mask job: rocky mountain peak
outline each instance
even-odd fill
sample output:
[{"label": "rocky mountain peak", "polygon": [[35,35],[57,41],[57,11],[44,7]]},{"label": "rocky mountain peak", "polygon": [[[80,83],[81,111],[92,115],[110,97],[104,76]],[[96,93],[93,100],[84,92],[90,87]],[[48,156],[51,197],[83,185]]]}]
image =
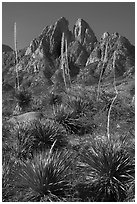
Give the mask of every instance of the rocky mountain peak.
[{"label": "rocky mountain peak", "polygon": [[41,49],[43,49],[45,54],[50,53],[48,54],[55,55],[56,58],[57,57],[60,55],[61,42],[62,34],[64,31],[66,38],[67,36],[68,41],[72,40],[71,39],[71,35],[72,35],[70,31],[69,30],[68,26],[69,24],[68,20],[65,19],[67,18],[62,17],[56,21],[53,25],[49,26],[48,26],[44,29],[39,37],[34,39],[30,44],[26,52],[26,56],[27,55],[31,53],[35,52],[36,49],[38,53],[37,47],[38,48]]},{"label": "rocky mountain peak", "polygon": [[[24,50],[20,58],[19,63],[20,71],[26,72],[26,76],[30,75],[27,73],[40,73],[44,82],[46,77],[50,83],[51,78],[60,70],[61,48],[62,33],[64,33],[67,40],[67,48],[68,63],[72,79],[75,80],[79,76],[85,76],[90,78],[90,81],[98,81],[102,67],[104,67],[103,70],[104,78],[112,75],[113,71],[113,55],[116,50],[116,76],[121,76],[128,72],[129,69],[134,67],[134,57],[135,48],[126,38],[115,32],[111,34],[105,31],[98,42],[94,33],[90,27],[87,22],[80,18],[76,22],[71,33],[69,29],[69,23],[67,19],[63,17],[61,17],[52,25],[45,27],[42,32],[37,38],[33,39],[28,48]],[[12,67],[15,63],[15,59],[10,63],[9,62],[12,57],[4,55],[3,65],[6,61],[6,66],[11,67],[8,64],[12,64]],[[29,84],[29,78],[27,83]]]},{"label": "rocky mountain peak", "polygon": [[128,39],[122,36],[118,33],[117,32],[110,34],[107,32],[105,32],[97,43],[95,47],[91,53],[87,61],[85,66],[84,71],[81,72],[80,76],[84,75],[89,77],[90,79],[92,74],[92,81],[95,76],[96,80],[100,75],[102,68],[103,70],[103,78],[108,79],[112,77],[113,75],[113,70],[114,52],[116,53],[115,58],[115,71],[116,77],[127,75],[131,69],[133,73],[134,72],[134,68],[135,62],[134,63],[135,53],[135,48],[128,40]]},{"label": "rocky mountain peak", "polygon": [[86,48],[87,52],[91,52],[93,50],[94,46],[94,45],[97,41],[96,37],[94,33],[88,24],[88,23],[83,20],[84,19],[79,18],[76,22],[73,28],[73,34],[76,41],[78,41]]},{"label": "rocky mountain peak", "polygon": [[102,36],[101,35],[101,39],[102,41],[110,36],[109,32],[104,32]]},{"label": "rocky mountain peak", "polygon": [[60,27],[60,29],[62,29],[64,33],[66,27],[66,32],[68,29],[69,22],[68,21],[65,17],[62,17],[58,19],[55,23],[55,27],[61,26]]}]

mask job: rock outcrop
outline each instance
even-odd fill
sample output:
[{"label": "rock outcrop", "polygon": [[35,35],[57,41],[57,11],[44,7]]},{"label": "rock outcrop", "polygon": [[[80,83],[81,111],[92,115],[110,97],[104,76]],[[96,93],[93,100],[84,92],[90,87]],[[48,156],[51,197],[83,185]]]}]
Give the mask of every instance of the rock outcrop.
[{"label": "rock outcrop", "polygon": [[80,42],[83,47],[85,48],[88,53],[91,53],[92,49],[93,51],[94,46],[97,41],[97,39],[94,33],[87,23],[82,19],[79,18],[75,24],[73,30],[73,34],[75,38],[75,42],[76,41]]},{"label": "rock outcrop", "polygon": [[96,45],[94,49],[87,60],[85,68],[81,72],[78,77],[78,80],[81,80],[81,76],[82,78],[87,80],[86,76],[91,79],[91,78],[96,77],[93,79],[98,78],[99,78],[102,68],[103,70],[103,74],[102,78],[103,78],[107,79],[112,77],[113,75],[113,69],[114,51],[115,53],[115,71],[116,77],[119,77],[125,75],[131,70],[131,67],[133,72],[135,53],[135,47],[132,45],[130,43],[126,38],[122,36],[117,33],[110,34],[106,31],[102,36],[100,40]]},{"label": "rock outcrop", "polygon": [[18,123],[29,122],[33,122],[37,120],[37,121],[43,118],[43,114],[40,112],[29,112],[16,116],[14,116],[7,121],[10,123],[14,123],[12,124]]},{"label": "rock outcrop", "polygon": [[71,40],[72,35],[71,32],[69,30],[68,26],[69,24],[67,20],[63,17],[56,22],[55,23],[54,25],[48,26],[43,30],[40,36],[32,41],[26,52],[26,55],[33,53],[39,48],[39,50],[43,50],[44,54],[49,54],[55,57],[55,58],[60,56],[61,50],[61,43],[62,33],[64,32],[66,37],[69,43]]},{"label": "rock outcrop", "polygon": [[97,41],[97,40],[93,32],[89,26],[84,20],[80,19],[79,18],[74,26],[73,30],[73,34],[70,30],[69,32],[69,24],[67,20],[63,17],[62,17],[58,20],[52,25],[45,28],[40,35],[32,41],[26,51],[25,56],[31,56],[30,62],[29,63],[29,67],[37,67],[33,65],[39,64],[36,62],[40,60],[43,64],[39,67],[45,67],[43,71],[46,78],[50,81],[50,79],[54,74],[58,69],[61,66],[59,65],[61,50],[61,44],[62,34],[64,31],[65,37],[66,39],[67,37],[68,47],[68,60],[70,69],[70,73],[72,77],[75,77],[79,72],[80,68],[84,68],[85,65],[90,54],[94,47],[94,45]]}]

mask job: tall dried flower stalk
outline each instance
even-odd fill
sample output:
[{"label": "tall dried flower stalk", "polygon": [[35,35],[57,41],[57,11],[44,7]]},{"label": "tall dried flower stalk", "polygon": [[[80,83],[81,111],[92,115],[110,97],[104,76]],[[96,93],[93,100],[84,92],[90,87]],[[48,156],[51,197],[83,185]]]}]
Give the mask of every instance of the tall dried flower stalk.
[{"label": "tall dried flower stalk", "polygon": [[97,97],[97,102],[99,99],[100,89],[100,85],[101,81],[104,68],[105,64],[107,61],[107,52],[108,46],[108,42],[107,42],[105,50],[105,56],[104,56],[102,69],[100,75],[99,81],[98,84]]},{"label": "tall dried flower stalk", "polygon": [[[62,33],[61,49],[61,68],[63,72],[63,77],[66,90],[68,86],[70,86],[71,83],[70,78],[68,63],[68,56],[67,43],[67,39],[65,39],[65,35],[66,34]],[[64,46],[65,48],[65,57],[64,54]]]},{"label": "tall dried flower stalk", "polygon": [[18,60],[17,53],[17,35],[16,22],[14,24],[14,41],[15,51],[16,65],[16,81],[15,86],[17,89],[18,91],[19,89],[19,78],[17,64]]},{"label": "tall dried flower stalk", "polygon": [[110,138],[110,115],[112,107],[117,97],[118,93],[116,86],[115,71],[115,65],[116,55],[116,51],[114,51],[113,58],[113,67],[114,79],[113,83],[115,91],[116,94],[111,103],[108,113],[107,129],[107,136],[109,140]]},{"label": "tall dried flower stalk", "polygon": [[69,71],[68,58],[68,50],[67,39],[65,39],[65,50],[66,56],[65,63],[66,73],[68,77],[68,81],[70,87],[71,84],[70,75]]},{"label": "tall dried flower stalk", "polygon": [[61,48],[61,68],[63,72],[63,76],[65,87],[67,87],[65,73],[64,60],[64,55],[63,57],[64,51],[64,40],[65,36],[64,35],[64,31],[62,34]]}]

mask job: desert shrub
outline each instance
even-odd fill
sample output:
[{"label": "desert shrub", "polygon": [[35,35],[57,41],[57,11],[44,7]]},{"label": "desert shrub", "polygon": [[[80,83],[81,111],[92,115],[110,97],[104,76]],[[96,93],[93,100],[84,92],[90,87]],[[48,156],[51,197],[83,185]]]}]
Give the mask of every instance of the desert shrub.
[{"label": "desert shrub", "polygon": [[49,122],[43,123],[38,122],[34,123],[33,128],[31,131],[31,135],[33,135],[35,139],[34,147],[33,148],[37,150],[45,148],[50,148],[55,141],[56,141],[54,148],[54,149],[58,148],[59,149],[65,147],[67,144],[67,136],[66,132],[62,127],[57,125],[56,123],[48,121]]},{"label": "desert shrub", "polygon": [[14,181],[15,169],[16,169],[15,166],[15,161],[13,161],[9,158],[4,158],[2,162],[2,201],[4,202],[8,202],[13,201],[12,199],[15,194],[16,189],[15,191]]},{"label": "desert shrub", "polygon": [[68,103],[68,106],[72,109],[74,114],[77,116],[81,116],[85,115],[85,113],[89,110],[90,106],[90,103],[88,101],[84,100],[83,99],[79,97],[74,97],[76,98],[72,98]]},{"label": "desert shrub", "polygon": [[24,89],[20,89],[22,90],[17,91],[15,95],[15,96],[17,100],[17,102],[19,106],[20,107],[24,110],[26,108],[30,105],[31,99],[31,93],[28,91]]},{"label": "desert shrub", "polygon": [[72,187],[71,180],[73,175],[71,169],[73,165],[72,160],[73,162],[72,155],[72,154],[66,150],[62,152],[57,151],[53,153],[49,152],[40,152],[35,154],[33,158],[33,160],[29,160],[21,163],[21,167],[16,177],[16,188],[23,192],[19,198],[18,197],[18,201],[38,201],[36,202],[43,201],[52,201],[50,202],[57,201],[66,201],[65,199],[66,195],[65,195]]},{"label": "desert shrub", "polygon": [[16,125],[11,129],[9,137],[6,138],[4,144],[6,144],[4,148],[3,147],[4,151],[12,152],[11,153],[12,156],[19,159],[23,159],[32,158],[34,151],[36,151],[44,149],[49,149],[56,140],[56,142],[54,148],[55,149],[59,149],[64,147],[67,146],[67,135],[65,130],[61,127],[49,121],[45,123],[43,123],[39,121],[34,121],[30,123],[20,123]]},{"label": "desert shrub", "polygon": [[92,131],[94,127],[94,124],[92,122],[88,123],[89,122],[83,120],[86,119],[87,121],[87,118],[83,117],[83,118],[78,116],[81,116],[75,113],[77,112],[74,111],[68,112],[65,107],[59,107],[57,110],[57,111],[54,117],[54,121],[55,121],[64,127],[69,134],[72,134],[83,135],[88,132]]},{"label": "desert shrub", "polygon": [[30,125],[29,127],[26,123],[20,123],[16,125],[13,125],[10,129],[8,136],[6,137],[4,141],[5,147],[5,151],[7,151],[13,157],[17,159],[26,159],[31,157],[32,156],[33,148],[35,140],[35,138],[31,133],[32,129],[31,131]]},{"label": "desert shrub", "polygon": [[67,114],[65,107],[58,107],[55,114],[54,119],[54,121],[58,123],[63,126],[66,130],[67,132],[71,132],[72,133],[74,128],[75,128],[74,122],[75,122],[73,114],[68,112]]},{"label": "desert shrub", "polygon": [[[134,160],[125,149],[126,149],[126,147],[122,148],[121,144],[117,144],[112,142],[104,142],[97,140],[99,141],[93,142],[93,143],[91,147],[87,149],[85,149],[81,152],[81,156],[82,166],[80,163],[80,169],[83,169],[83,181],[81,186],[80,184],[82,183],[78,183],[78,190],[80,185],[81,187],[79,193],[81,197],[81,193],[85,191],[84,197],[82,197],[83,201],[90,199],[91,200],[97,202],[121,202],[125,200],[127,196],[127,190],[129,189],[130,183],[134,180],[134,176],[135,170]],[[84,183],[85,185],[82,184]]]}]

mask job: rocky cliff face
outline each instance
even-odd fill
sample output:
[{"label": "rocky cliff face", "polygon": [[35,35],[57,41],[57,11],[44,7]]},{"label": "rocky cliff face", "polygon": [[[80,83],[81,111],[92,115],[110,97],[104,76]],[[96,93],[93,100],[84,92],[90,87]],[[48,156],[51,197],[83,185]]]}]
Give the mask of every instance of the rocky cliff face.
[{"label": "rocky cliff face", "polygon": [[54,56],[55,58],[60,56],[61,44],[62,33],[64,32],[66,37],[67,37],[68,42],[72,41],[71,40],[72,34],[69,30],[68,27],[68,21],[63,17],[56,22],[55,23],[54,25],[48,26],[43,30],[40,36],[32,41],[26,52],[26,55],[34,53],[38,48],[40,52],[42,49],[43,54],[49,54]]},{"label": "rocky cliff face", "polygon": [[94,45],[97,41],[96,37],[94,33],[87,23],[82,19],[78,19],[75,25],[74,26],[73,30],[73,34],[75,38],[75,41],[81,42],[79,43],[85,48],[88,53],[91,53],[92,49],[93,51]]},{"label": "rocky cliff face", "polygon": [[[38,84],[43,84],[44,86],[45,80],[52,84],[51,78],[55,78],[56,74],[58,73],[60,68],[61,50],[61,43],[62,33],[64,32],[67,39],[68,45],[68,60],[71,78],[74,80],[77,76],[78,81],[82,83],[82,81],[88,80],[93,84],[97,82],[103,66],[103,77],[108,78],[112,76],[113,72],[113,66],[112,68],[114,51],[116,51],[116,77],[125,75],[123,74],[134,72],[134,47],[126,38],[121,36],[117,33],[110,34],[106,32],[102,35],[101,39],[98,42],[94,33],[88,24],[82,19],[78,19],[75,24],[72,33],[69,29],[69,23],[63,16],[50,26],[47,26],[37,38],[33,39],[29,46],[25,49],[18,52],[18,65],[20,80],[21,85],[26,85],[31,88]],[[14,78],[15,72],[15,55],[13,51],[8,54],[3,54],[3,79],[4,83],[11,83],[7,76],[12,76],[9,78]]]},{"label": "rocky cliff face", "polygon": [[122,36],[117,33],[110,34],[106,31],[102,36],[100,40],[96,45],[94,49],[87,60],[85,68],[80,73],[77,80],[81,80],[83,78],[84,81],[90,79],[89,81],[93,80],[93,84],[95,79],[99,79],[100,73],[101,75],[101,71],[103,68],[103,74],[102,78],[108,79],[112,77],[113,75],[113,69],[114,51],[115,53],[115,71],[116,77],[119,77],[128,74],[128,73],[131,68],[133,73],[134,65],[135,51],[135,47],[132,45],[130,43],[126,38]]},{"label": "rocky cliff face", "polygon": [[39,55],[42,57],[47,56],[51,56],[55,59],[59,57],[61,53],[61,43],[62,33],[64,32],[68,42],[68,54],[69,60],[70,62],[73,57],[73,62],[79,65],[85,66],[87,59],[89,56],[94,47],[94,45],[97,41],[97,40],[93,32],[89,26],[84,20],[80,19],[79,18],[74,26],[73,30],[73,34],[70,30],[69,32],[68,24],[69,25],[68,21],[63,17],[62,16],[54,25],[48,26],[46,27],[38,38],[34,39],[30,44],[30,45],[26,51],[26,55],[31,55],[36,56],[34,55]]}]

